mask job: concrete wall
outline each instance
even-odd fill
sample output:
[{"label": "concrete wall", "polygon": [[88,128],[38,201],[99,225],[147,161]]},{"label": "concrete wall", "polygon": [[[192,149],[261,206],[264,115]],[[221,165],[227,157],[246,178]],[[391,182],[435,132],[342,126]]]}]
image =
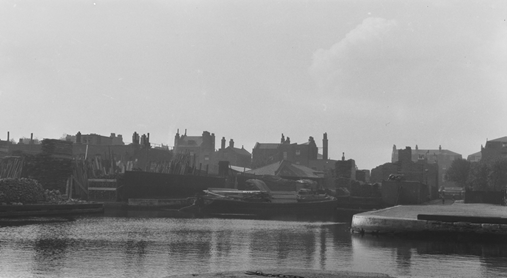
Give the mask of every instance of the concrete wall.
[{"label": "concrete wall", "polygon": [[407,181],[383,181],[380,190],[382,199],[385,204],[390,206],[402,204],[420,204],[424,202],[428,201],[428,196],[429,194],[427,185],[423,184],[419,182]]},{"label": "concrete wall", "polygon": [[399,169],[397,164],[391,163],[386,163],[384,164],[373,169],[372,169],[370,178],[370,182],[374,183],[377,182],[381,182],[385,180],[388,180],[390,174],[393,174],[398,173]]},{"label": "concrete wall", "polygon": [[485,203],[490,204],[507,205],[505,204],[506,192],[504,191],[471,191],[467,190],[465,193],[464,203]]},{"label": "concrete wall", "polygon": [[427,163],[424,161],[419,161],[416,163],[408,160],[403,162],[389,163],[374,168],[371,173],[370,182],[374,183],[388,180],[390,174],[399,174],[403,175],[406,181],[416,181],[423,184],[427,184],[430,196],[434,199],[438,197],[438,189],[440,186],[439,175],[440,177],[439,165],[435,163]]}]

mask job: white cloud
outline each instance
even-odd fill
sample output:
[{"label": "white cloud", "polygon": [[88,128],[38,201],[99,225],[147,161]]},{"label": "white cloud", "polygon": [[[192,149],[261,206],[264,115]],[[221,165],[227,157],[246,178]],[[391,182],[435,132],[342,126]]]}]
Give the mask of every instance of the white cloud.
[{"label": "white cloud", "polygon": [[371,63],[377,61],[377,57],[384,56],[395,47],[391,38],[393,31],[399,26],[395,20],[388,20],[381,18],[366,18],[363,22],[350,32],[342,39],[328,49],[320,49],[314,53],[310,72],[319,84],[324,87],[334,84],[341,76],[347,75],[349,71],[356,72],[361,71],[366,63]]}]

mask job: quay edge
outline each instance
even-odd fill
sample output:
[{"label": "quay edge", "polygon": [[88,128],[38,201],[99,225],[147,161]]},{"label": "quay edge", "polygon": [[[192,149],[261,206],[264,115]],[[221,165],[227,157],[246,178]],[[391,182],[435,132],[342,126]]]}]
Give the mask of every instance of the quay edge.
[{"label": "quay edge", "polygon": [[[482,205],[484,206],[468,206],[464,204],[453,206],[398,206],[376,211],[372,211],[356,214],[352,217],[351,229],[351,233],[368,234],[470,234],[482,236],[484,235],[507,236],[507,224],[487,223],[478,223],[453,221],[418,220],[417,215],[431,213],[435,215],[455,215],[457,219],[464,215],[474,215],[479,217],[497,217],[503,211],[507,212],[507,208],[502,206]],[[492,207],[495,208],[493,212],[487,209]]]}]

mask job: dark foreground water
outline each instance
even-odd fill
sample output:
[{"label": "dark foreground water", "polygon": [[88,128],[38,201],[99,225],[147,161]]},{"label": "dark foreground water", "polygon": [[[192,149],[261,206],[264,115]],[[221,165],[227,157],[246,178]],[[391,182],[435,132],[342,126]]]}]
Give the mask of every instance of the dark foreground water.
[{"label": "dark foreground water", "polygon": [[507,273],[507,244],[496,242],[474,242],[458,240],[424,239],[407,239],[351,235],[349,231],[349,224],[335,220],[297,219],[274,220],[240,219],[152,217],[145,215],[137,217],[131,215],[110,217],[82,217],[70,222],[0,227],[0,277],[163,277],[168,275],[236,270],[254,270],[279,267],[330,270],[345,270],[383,273],[399,277],[505,277]]}]

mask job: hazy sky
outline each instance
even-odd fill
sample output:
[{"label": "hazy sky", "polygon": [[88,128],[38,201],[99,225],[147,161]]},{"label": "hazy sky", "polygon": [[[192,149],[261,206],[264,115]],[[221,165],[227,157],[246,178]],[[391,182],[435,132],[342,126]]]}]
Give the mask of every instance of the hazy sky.
[{"label": "hazy sky", "polygon": [[59,138],[64,134],[122,134],[126,143],[130,143],[133,132],[150,133],[151,142],[172,145],[177,129],[196,136],[206,130],[215,134],[217,147],[221,138],[234,139],[235,145],[251,151],[256,143],[278,143],[282,133],[294,142],[303,143],[312,135],[320,148],[324,131],[328,133],[330,158],[339,159],[344,151],[347,159],[353,158],[360,169],[369,169],[390,161],[393,144],[400,148],[417,145],[422,149],[448,149],[466,156],[479,150],[486,140],[507,136],[507,1],[357,1],[278,1],[274,0],[130,1],[82,1],[54,0],[10,1],[0,0],[0,138],[5,141],[9,130],[11,138],[29,137],[32,132],[36,138]]}]

